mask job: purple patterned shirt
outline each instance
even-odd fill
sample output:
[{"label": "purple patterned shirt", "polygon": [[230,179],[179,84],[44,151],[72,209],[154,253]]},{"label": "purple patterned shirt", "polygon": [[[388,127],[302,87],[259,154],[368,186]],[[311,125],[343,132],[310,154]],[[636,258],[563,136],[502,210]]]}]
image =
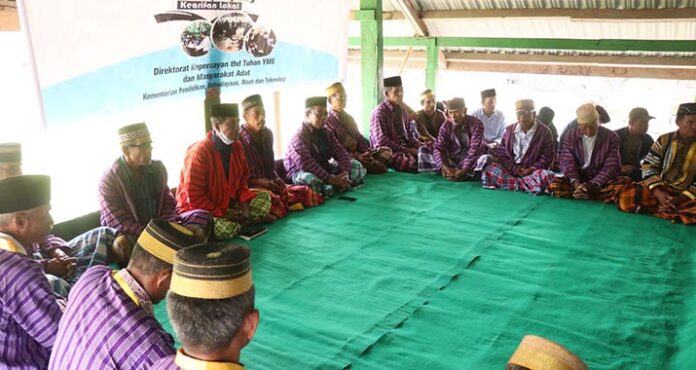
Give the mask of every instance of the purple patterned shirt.
[{"label": "purple patterned shirt", "polygon": [[243,146],[249,170],[249,180],[264,178],[274,180],[279,178],[274,166],[275,160],[273,146],[274,139],[271,130],[265,127],[258,137],[255,137],[244,124],[240,130],[239,138]]},{"label": "purple patterned shirt", "polygon": [[331,176],[329,160],[333,158],[338,164],[339,170],[342,172],[350,173],[351,169],[351,158],[347,151],[343,148],[332,133],[325,128],[319,129],[314,129],[308,123],[303,123],[299,130],[293,137],[287,149],[284,164],[289,178],[300,172],[310,172],[322,180],[326,180]]},{"label": "purple patterned shirt", "polygon": [[353,117],[344,111],[339,113],[332,110],[330,110],[326,122],[326,128],[331,131],[342,146],[352,155],[361,154],[368,151],[370,148],[370,142],[360,133]]},{"label": "purple patterned shirt", "polygon": [[[120,167],[125,165],[120,157],[103,176],[100,181],[99,188],[99,198],[101,213],[100,219],[103,226],[108,226],[116,229],[121,233],[137,237],[142,233],[150,219],[138,219],[137,205],[135,194],[131,194],[131,190],[123,176],[125,171]],[[169,221],[177,221],[176,201],[167,184],[167,172],[162,162],[153,160],[149,167],[157,181],[155,185],[158,189],[153,194],[157,201],[157,217]]]},{"label": "purple patterned shirt", "polygon": [[402,109],[400,116],[400,122],[395,122],[395,107],[392,103],[385,99],[376,107],[372,113],[370,123],[370,139],[372,148],[378,148],[384,146],[391,148],[394,153],[404,152],[411,148],[418,148],[422,145],[413,137],[406,111]]},{"label": "purple patterned shirt", "polygon": [[40,266],[25,255],[4,250],[0,250],[0,368],[7,369],[43,369],[47,366],[51,349],[54,345],[59,324],[62,314],[60,307]]},{"label": "purple patterned shirt", "polygon": [[574,129],[569,132],[565,138],[559,160],[561,169],[564,175],[571,181],[576,179],[582,182],[590,181],[600,187],[605,185],[611,180],[619,176],[621,167],[620,148],[620,139],[616,133],[604,127],[598,126],[597,137],[592,154],[590,163],[587,168],[581,168],[585,162],[583,144],[582,140],[583,134],[579,129]]},{"label": "purple patterned shirt", "polygon": [[513,145],[515,134],[515,130],[519,123],[515,123],[506,127],[501,144],[494,149],[492,153],[497,163],[513,174],[520,168],[527,167],[533,167],[537,169],[548,169],[554,159],[555,153],[553,137],[550,129],[545,125],[537,122],[534,134],[527,150],[520,164],[515,164],[515,154]]},{"label": "purple patterned shirt", "polygon": [[110,268],[106,266],[96,266],[87,270],[71,291],[63,320],[61,320],[56,341],[49,365],[49,369],[85,369],[148,369],[156,360],[175,353],[173,337],[166,332],[155,318],[138,305],[134,301],[115,279]]},{"label": "purple patterned shirt", "polygon": [[461,142],[460,135],[456,132],[454,122],[448,119],[441,127],[436,141],[434,145],[434,158],[436,167],[439,171],[445,164],[451,167],[460,168],[466,167],[470,169],[474,168],[479,157],[485,153],[484,149],[486,145],[484,134],[484,127],[480,120],[472,116],[466,115],[464,124],[462,129],[470,141],[466,144]]}]

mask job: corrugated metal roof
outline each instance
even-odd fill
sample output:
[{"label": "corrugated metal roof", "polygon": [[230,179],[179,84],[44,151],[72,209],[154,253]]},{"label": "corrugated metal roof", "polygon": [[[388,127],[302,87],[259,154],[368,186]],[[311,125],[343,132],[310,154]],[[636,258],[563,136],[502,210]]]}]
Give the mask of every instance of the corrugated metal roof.
[{"label": "corrugated metal roof", "polygon": [[[510,9],[652,9],[675,8],[696,8],[696,0],[414,0],[421,11],[436,10],[487,10]],[[400,9],[393,0],[384,0],[383,5],[384,11],[396,11]],[[351,0],[352,9],[359,9],[360,0]]]}]

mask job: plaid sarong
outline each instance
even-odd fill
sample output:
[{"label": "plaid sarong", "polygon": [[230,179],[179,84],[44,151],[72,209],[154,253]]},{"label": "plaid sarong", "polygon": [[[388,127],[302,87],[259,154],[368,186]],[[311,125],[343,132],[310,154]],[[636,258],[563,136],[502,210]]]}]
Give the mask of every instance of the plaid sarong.
[{"label": "plaid sarong", "polygon": [[[295,185],[307,185],[314,191],[323,197],[328,198],[334,195],[335,191],[332,185],[329,185],[312,173],[301,171],[296,173],[291,180]],[[351,162],[351,170],[348,177],[353,184],[353,186],[362,185],[364,182],[364,178],[367,172],[365,168],[359,161],[352,159]],[[338,174],[340,171],[337,164],[333,163],[330,172],[332,174]]]},{"label": "plaid sarong", "polygon": [[[257,220],[265,217],[269,215],[272,203],[269,191],[254,189],[256,196],[249,203],[249,218],[252,220]],[[236,222],[221,218],[217,218],[213,218],[213,234],[216,240],[225,240],[230,239],[237,235],[243,226]]]},{"label": "plaid sarong", "polygon": [[536,170],[530,175],[523,177],[518,177],[514,176],[506,169],[497,163],[491,163],[484,170],[482,176],[482,185],[485,187],[513,191],[524,191],[535,195],[546,191],[550,183],[554,182],[555,176],[552,171],[543,169]]},{"label": "plaid sarong", "polygon": [[392,150],[388,147],[380,147],[369,150],[369,152],[372,158],[377,161],[388,167],[391,165],[393,158],[393,154]]},{"label": "plaid sarong", "polygon": [[670,212],[659,211],[659,203],[647,186],[639,183],[634,183],[625,187],[620,193],[617,203],[618,209],[625,212],[638,213],[645,213],[654,215],[657,217],[685,224],[696,224],[696,200],[690,200],[682,203],[676,211]]},{"label": "plaid sarong", "polygon": [[421,146],[418,150],[418,172],[432,172],[437,171],[437,167],[435,163],[434,157],[432,153],[432,149],[426,146]]},{"label": "plaid sarong", "polygon": [[[68,248],[63,250],[68,256],[77,258],[74,274],[71,277],[64,279],[53,275],[47,274],[46,275],[54,293],[66,299],[71,288],[88,268],[99,265],[106,265],[109,257],[108,252],[112,245],[116,235],[116,230],[109,227],[98,227],[77,236],[68,242]],[[45,257],[38,251],[33,253],[34,259],[42,259]]]},{"label": "plaid sarong", "polygon": [[[631,179],[624,176],[619,177],[609,181],[606,185],[593,194],[589,194],[590,199],[600,201],[604,203],[609,203],[614,202],[618,199],[619,195],[623,188],[632,183]],[[567,177],[557,177],[549,186],[549,190],[554,197],[561,198],[572,198],[574,188]]]},{"label": "plaid sarong", "polygon": [[395,170],[401,172],[407,172],[414,173],[418,171],[418,159],[410,154],[403,152],[394,153],[392,165]]}]

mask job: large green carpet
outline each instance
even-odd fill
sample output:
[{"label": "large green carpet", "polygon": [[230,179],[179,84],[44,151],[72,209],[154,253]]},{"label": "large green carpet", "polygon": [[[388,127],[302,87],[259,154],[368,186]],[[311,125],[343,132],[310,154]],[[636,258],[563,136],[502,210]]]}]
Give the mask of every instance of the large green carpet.
[{"label": "large green carpet", "polygon": [[[261,321],[256,337],[243,353],[242,360],[251,369],[502,369],[524,334],[537,334],[559,342],[581,356],[592,369],[693,369],[696,365],[696,229],[647,216],[623,214],[610,205],[483,189],[477,183],[450,183],[433,175],[390,174],[368,177],[368,186],[351,193],[356,203],[332,199],[323,206],[295,214],[270,226],[267,234],[251,242],[239,242],[253,249],[253,269]],[[163,305],[158,306],[157,315],[171,332]]]}]

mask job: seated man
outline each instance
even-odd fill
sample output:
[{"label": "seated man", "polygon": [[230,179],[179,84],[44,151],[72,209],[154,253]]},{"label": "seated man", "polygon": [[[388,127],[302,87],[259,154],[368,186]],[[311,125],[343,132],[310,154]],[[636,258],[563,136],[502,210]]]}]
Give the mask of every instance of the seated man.
[{"label": "seated man", "polygon": [[306,109],[304,122],[289,144],[284,162],[288,178],[296,185],[308,185],[316,192],[327,198],[334,194],[362,184],[366,171],[360,162],[351,158],[349,154],[330,131],[325,128],[327,115],[325,98],[322,96],[309,98],[305,102]]},{"label": "seated man", "polygon": [[444,112],[437,109],[435,96],[430,89],[428,89],[421,93],[420,103],[423,109],[417,112],[416,125],[417,132],[422,141],[426,142],[430,147],[434,144],[438,136],[440,128],[446,119]]},{"label": "seated man", "polygon": [[579,107],[576,112],[577,116],[578,128],[568,133],[562,148],[559,161],[563,177],[558,177],[549,187],[555,197],[598,200],[607,203],[615,201],[623,186],[630,183],[630,179],[620,176],[620,155],[619,151],[620,141],[617,135],[612,131],[599,125],[600,116],[593,104],[588,103]]},{"label": "seated man", "polygon": [[655,118],[650,116],[647,110],[640,107],[630,110],[628,126],[615,131],[621,140],[620,150],[621,156],[621,174],[629,177],[635,182],[642,181],[641,162],[648,153],[654,141],[651,136],[647,134],[650,120]]},{"label": "seated man", "polygon": [[347,96],[344,87],[340,82],[336,82],[326,89],[328,103],[330,108],[326,122],[326,128],[331,131],[342,146],[346,149],[353,159],[358,160],[366,169],[368,174],[383,174],[387,171],[392,159],[392,150],[388,147],[381,147],[374,149],[370,149],[370,143],[360,132],[355,121],[351,115],[344,111],[347,100]]},{"label": "seated man", "polygon": [[677,131],[665,134],[658,138],[643,161],[643,181],[632,186],[627,186],[621,193],[618,204],[619,209],[628,212],[646,213],[653,214],[658,217],[688,224],[696,224],[696,103],[685,103],[680,105],[677,113],[676,122],[678,127]]},{"label": "seated man", "polygon": [[447,110],[448,120],[441,126],[434,148],[434,155],[436,167],[444,177],[451,181],[460,181],[470,179],[475,179],[490,159],[488,155],[484,154],[486,147],[483,124],[475,117],[466,115],[467,110],[463,98],[455,98],[447,102]]},{"label": "seated man", "polygon": [[231,244],[216,243],[200,245],[177,252],[171,289],[167,296],[167,311],[173,327],[182,346],[175,355],[171,355],[158,361],[152,368],[161,370],[188,369],[215,369],[244,370],[243,366],[240,362],[240,352],[253,338],[259,322],[259,313],[254,306],[255,291],[251,275],[250,250],[242,246]]},{"label": "seated man", "polygon": [[435,167],[432,156],[432,151],[425,145],[417,140],[412,134],[408,111],[403,102],[403,88],[400,76],[383,79],[385,99],[372,112],[370,123],[370,139],[372,148],[389,147],[393,154],[391,166],[396,170],[404,172],[433,171]]},{"label": "seated man", "polygon": [[238,234],[245,223],[271,221],[269,217],[271,201],[268,191],[252,192],[248,186],[249,170],[242,143],[238,140],[239,132],[239,117],[237,104],[216,104],[211,107],[211,116],[212,130],[208,133],[206,138],[190,146],[187,150],[180,178],[180,184],[177,190],[177,199],[178,211],[182,213],[200,209],[210,212],[213,216],[213,236],[219,240],[230,239]]},{"label": "seated man", "polygon": [[153,306],[164,299],[170,285],[174,256],[177,250],[202,242],[189,229],[174,223],[156,219],[150,222],[137,240],[127,267],[114,272],[107,266],[98,266],[89,269],[71,291],[68,303],[60,325],[48,368],[57,370],[68,369],[149,369],[154,362],[175,352],[173,337],[162,328],[153,313]]},{"label": "seated man", "polygon": [[119,129],[119,140],[123,155],[117,159],[108,171],[104,173],[99,186],[99,197],[101,209],[101,225],[113,227],[128,237],[131,245],[143,231],[149,221],[156,218],[182,224],[191,230],[201,239],[206,239],[210,231],[211,216],[209,212],[197,209],[178,214],[176,210],[176,201],[167,184],[167,171],[162,161],[152,160],[152,139],[145,123],[136,123]]},{"label": "seated man", "polygon": [[587,370],[588,366],[576,355],[560,345],[545,338],[532,335],[527,335],[523,339],[516,350],[508,361],[505,370]]},{"label": "seated man", "polygon": [[260,95],[252,95],[242,101],[244,123],[240,131],[240,140],[243,146],[249,170],[249,185],[255,190],[267,191],[271,197],[271,216],[275,219],[284,218],[290,210],[301,210],[305,207],[317,206],[323,202],[323,198],[306,185],[287,185],[284,180],[280,178],[274,167],[275,158],[273,147],[273,133],[265,125],[265,109]]},{"label": "seated man", "polygon": [[514,191],[525,191],[532,194],[538,194],[546,191],[548,186],[554,179],[554,173],[549,169],[555,157],[552,135],[548,127],[536,120],[533,101],[528,99],[516,101],[516,111],[518,122],[507,127],[501,143],[492,152],[494,162],[486,167],[482,176],[482,183],[484,187],[495,188]]},{"label": "seated man", "polygon": [[[564,129],[560,136],[559,141],[560,148],[559,151],[562,150],[565,142],[565,140],[569,133],[577,131],[578,127],[577,119],[573,119]],[[609,123],[611,118],[605,108],[597,104],[595,107],[599,115],[599,124],[602,125]]]},{"label": "seated man", "polygon": [[56,337],[64,303],[57,300],[40,266],[32,260],[29,254],[31,244],[41,242],[46,236],[52,223],[50,213],[50,179],[46,176],[15,176],[0,181],[0,252],[0,367],[14,369],[41,369],[46,368]]},{"label": "seated man", "polygon": [[[115,240],[116,230],[106,227],[100,227],[77,236],[68,242],[52,234],[47,235],[41,242],[31,244],[28,251],[31,255],[42,267],[54,292],[63,298],[67,298],[71,285],[75,283],[86,269],[92,266],[106,264],[111,261],[124,262],[130,250],[129,246]],[[17,143],[0,144],[0,180],[13,176],[22,175],[21,146]]]},{"label": "seated man", "polygon": [[481,91],[481,101],[482,107],[472,112],[472,116],[480,120],[484,126],[484,130],[485,140],[489,148],[494,148],[501,142],[506,125],[506,120],[504,114],[500,111],[496,109],[497,98],[495,89],[489,89]]}]

